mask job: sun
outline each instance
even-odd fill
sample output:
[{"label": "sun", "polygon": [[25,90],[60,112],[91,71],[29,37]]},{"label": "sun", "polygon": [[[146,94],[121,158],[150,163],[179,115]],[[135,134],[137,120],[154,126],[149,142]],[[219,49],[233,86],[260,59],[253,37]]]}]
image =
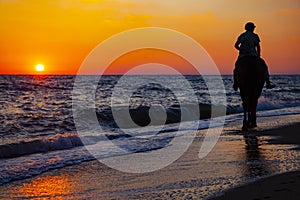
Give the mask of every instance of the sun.
[{"label": "sun", "polygon": [[44,71],[45,67],[43,66],[45,65],[39,64],[38,65],[37,64],[35,68],[37,72],[41,72]]}]

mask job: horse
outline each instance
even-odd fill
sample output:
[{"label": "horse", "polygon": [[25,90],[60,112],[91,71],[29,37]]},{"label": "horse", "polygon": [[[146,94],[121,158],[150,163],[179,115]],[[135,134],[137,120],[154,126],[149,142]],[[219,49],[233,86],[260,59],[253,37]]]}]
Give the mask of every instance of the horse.
[{"label": "horse", "polygon": [[237,85],[240,90],[240,96],[241,96],[244,114],[243,124],[242,131],[246,131],[250,128],[257,127],[256,117],[256,113],[258,101],[259,96],[260,98],[265,81],[266,74],[264,61],[260,58],[255,56],[244,56],[246,57],[239,58],[236,63],[236,68],[235,68],[237,75]]}]

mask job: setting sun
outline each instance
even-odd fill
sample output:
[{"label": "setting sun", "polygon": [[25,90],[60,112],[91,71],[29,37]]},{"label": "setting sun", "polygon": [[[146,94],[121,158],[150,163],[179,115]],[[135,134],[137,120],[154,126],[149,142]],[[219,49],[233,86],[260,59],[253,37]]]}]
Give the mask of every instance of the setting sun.
[{"label": "setting sun", "polygon": [[44,71],[44,66],[42,64],[38,64],[37,66],[36,64],[36,71],[40,72]]}]

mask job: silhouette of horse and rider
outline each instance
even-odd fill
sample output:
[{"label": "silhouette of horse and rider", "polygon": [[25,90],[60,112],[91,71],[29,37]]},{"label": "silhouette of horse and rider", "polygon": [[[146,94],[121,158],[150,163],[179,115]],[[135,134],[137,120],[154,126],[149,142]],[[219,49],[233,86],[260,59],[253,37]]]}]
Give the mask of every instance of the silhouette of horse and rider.
[{"label": "silhouette of horse and rider", "polygon": [[270,89],[276,87],[270,81],[268,67],[265,62],[260,56],[261,53],[260,40],[258,35],[254,33],[255,26],[253,22],[248,22],[245,26],[246,31],[239,36],[234,46],[239,52],[238,58],[235,64],[234,75],[234,81],[233,88],[236,92],[240,88],[240,95],[243,103],[244,117],[242,130],[248,130],[248,128],[252,128],[257,126],[256,119],[256,111],[257,107],[258,99],[261,94],[265,81],[266,83],[266,88]]}]

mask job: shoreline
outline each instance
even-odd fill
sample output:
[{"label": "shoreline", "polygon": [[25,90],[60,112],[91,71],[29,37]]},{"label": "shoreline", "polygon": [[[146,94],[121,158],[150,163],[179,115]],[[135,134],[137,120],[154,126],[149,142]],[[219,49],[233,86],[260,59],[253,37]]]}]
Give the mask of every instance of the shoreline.
[{"label": "shoreline", "polygon": [[[213,158],[199,162],[194,154],[199,151],[200,138],[196,137],[194,142],[189,149],[179,160],[167,167],[158,171],[144,174],[135,174],[123,173],[112,169],[100,163],[96,160],[52,170],[30,178],[11,182],[5,184],[0,186],[0,198],[52,198],[83,199],[87,198],[94,199],[140,199],[138,198],[150,199],[154,198],[159,199],[185,198],[198,199],[204,199],[218,195],[222,195],[222,192],[230,191],[240,185],[243,187],[249,187],[254,180],[259,181],[279,173],[281,174],[285,172],[270,172],[271,174],[246,180],[240,179],[234,180],[234,174],[242,174],[239,176],[244,176],[242,171],[238,168],[232,171],[231,165],[227,166],[218,166],[208,167]],[[287,145],[292,151],[299,150],[300,144],[299,135],[295,134],[300,128],[300,115],[294,115],[270,117],[262,117],[258,118],[258,127],[255,131],[249,133],[262,139],[262,143],[258,149],[262,148],[275,148]],[[240,130],[241,124],[241,119],[228,124],[224,127],[223,134],[226,139],[235,138],[241,138],[236,141],[229,143],[237,146],[235,147],[239,149],[232,148],[228,150],[227,147],[222,146],[222,140],[211,155],[218,155],[225,150],[233,154],[233,159],[245,147],[239,147],[247,140],[234,144],[243,138]],[[223,177],[219,177],[213,173],[219,170],[225,170],[220,173]],[[206,130],[200,130],[198,135],[205,134]],[[200,173],[205,170],[211,174]],[[210,183],[211,176],[216,176]],[[207,186],[200,188],[203,184],[207,184]],[[238,155],[238,159],[245,155]],[[229,177],[228,184],[225,179]],[[289,183],[284,186],[289,188]],[[294,145],[299,145],[293,149]],[[204,189],[208,191],[203,193]],[[218,157],[222,159],[222,155]]]}]

